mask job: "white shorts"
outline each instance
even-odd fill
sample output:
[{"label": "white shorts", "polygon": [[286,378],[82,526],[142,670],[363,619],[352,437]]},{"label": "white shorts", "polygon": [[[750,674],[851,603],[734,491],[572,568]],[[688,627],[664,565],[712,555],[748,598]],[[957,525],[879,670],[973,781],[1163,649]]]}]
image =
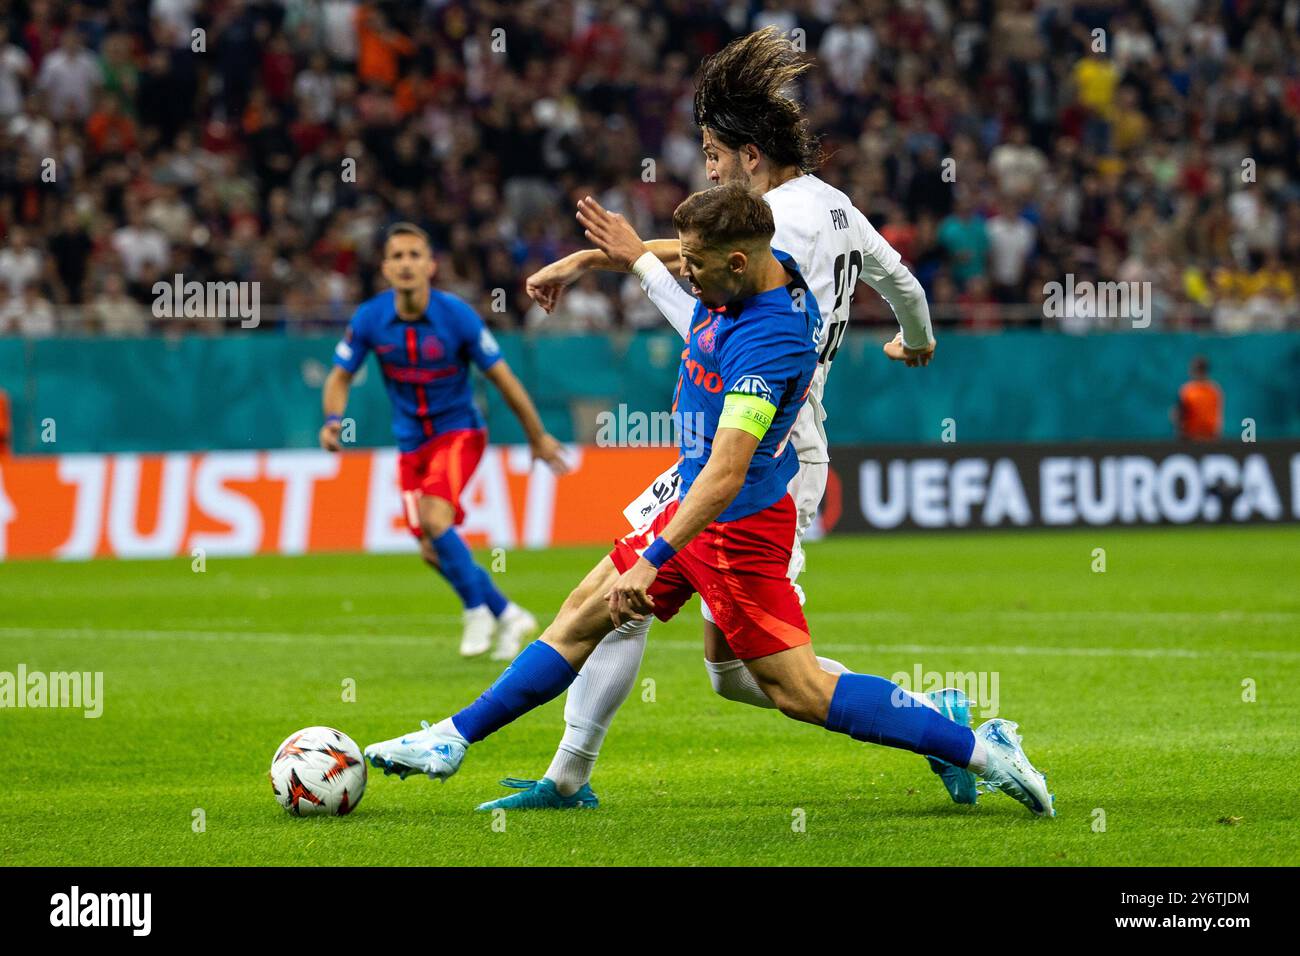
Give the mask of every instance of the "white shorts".
[{"label": "white shorts", "polygon": [[[817,517],[818,510],[826,489],[829,466],[827,462],[801,462],[798,470],[788,487],[797,509],[796,537],[793,544],[789,575],[793,583],[805,566],[805,558],[802,546],[802,540]],[[803,595],[800,590],[801,604]]]}]

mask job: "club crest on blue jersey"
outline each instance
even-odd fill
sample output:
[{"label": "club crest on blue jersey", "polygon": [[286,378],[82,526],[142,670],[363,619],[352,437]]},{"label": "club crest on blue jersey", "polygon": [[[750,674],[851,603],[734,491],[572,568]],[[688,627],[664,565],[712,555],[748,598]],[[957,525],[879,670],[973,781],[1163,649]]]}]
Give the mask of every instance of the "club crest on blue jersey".
[{"label": "club crest on blue jersey", "polygon": [[436,361],[444,357],[445,351],[439,339],[433,335],[429,335],[423,338],[420,347],[420,353],[423,360],[427,362]]},{"label": "club crest on blue jersey", "polygon": [[719,323],[719,319],[715,316],[711,324],[700,333],[697,339],[697,343],[700,349],[707,353],[711,353],[715,350],[716,339]]}]

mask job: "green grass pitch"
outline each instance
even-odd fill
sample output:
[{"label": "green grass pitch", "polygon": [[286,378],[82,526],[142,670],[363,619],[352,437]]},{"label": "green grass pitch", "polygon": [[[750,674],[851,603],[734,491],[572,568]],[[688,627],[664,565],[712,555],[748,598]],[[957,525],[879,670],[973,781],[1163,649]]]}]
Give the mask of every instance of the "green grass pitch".
[{"label": "green grass pitch", "polygon": [[[836,539],[810,545],[805,584],[815,647],[857,670],[876,673],[982,671],[998,678],[999,714],[1020,722],[1026,748],[1057,794],[1058,819],[1038,820],[1005,796],[985,795],[977,808],[954,807],[920,757],[859,743],[712,695],[701,661],[697,604],[653,630],[638,685],[611,730],[593,784],[603,803],[598,811],[507,813],[503,830],[473,806],[503,793],[498,778],[541,774],[562,731],[562,701],[555,701],[471,749],[459,775],[446,784],[374,773],[357,813],[342,819],[293,819],[276,805],[266,776],[273,749],[289,732],[314,723],[339,727],[363,745],[454,712],[496,676],[501,665],[456,657],[460,617],[450,590],[409,556],[326,556],[208,560],[205,573],[192,572],[190,560],[0,565],[0,671],[104,671],[104,712],[98,720],[60,709],[0,711],[7,780],[0,806],[0,857],[6,864],[207,866],[232,864],[1275,865],[1300,863],[1300,803],[1293,790],[1300,738],[1294,692],[1300,685],[1300,532],[1287,528],[1061,531]],[[500,584],[546,619],[601,551],[509,552]],[[1105,573],[1092,571],[1095,548],[1105,548]],[[342,700],[346,678],[355,680],[356,702]]]}]

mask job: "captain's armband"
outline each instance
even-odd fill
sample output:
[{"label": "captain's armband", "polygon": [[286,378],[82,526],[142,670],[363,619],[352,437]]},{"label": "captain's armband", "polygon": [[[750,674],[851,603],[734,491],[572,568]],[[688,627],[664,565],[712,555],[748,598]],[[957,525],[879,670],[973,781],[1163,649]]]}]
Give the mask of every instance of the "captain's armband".
[{"label": "captain's armband", "polygon": [[776,407],[771,402],[754,395],[732,392],[724,397],[723,407],[718,424],[718,428],[729,427],[745,431],[761,441],[773,423]]}]

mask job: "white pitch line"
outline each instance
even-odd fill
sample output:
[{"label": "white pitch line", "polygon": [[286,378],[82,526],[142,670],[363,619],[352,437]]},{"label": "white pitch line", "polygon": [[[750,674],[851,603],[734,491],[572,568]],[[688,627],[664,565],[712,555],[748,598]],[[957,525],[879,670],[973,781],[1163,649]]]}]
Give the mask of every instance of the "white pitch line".
[{"label": "white pitch line", "polygon": [[[1034,610],[907,611],[889,610],[851,611],[821,611],[805,608],[806,615],[811,621],[863,623],[903,623],[914,627],[970,621],[985,622],[993,619],[1009,621],[1092,624],[1110,624],[1121,623],[1186,625],[1283,624],[1300,623],[1300,612],[1276,611],[1218,611],[1188,612],[1080,610],[1040,611]],[[424,612],[369,613],[363,614],[341,611],[335,615],[337,622],[352,625],[397,621],[441,625],[458,623],[463,619],[457,614],[432,614]],[[256,617],[205,618],[205,622],[223,628],[256,624]]]},{"label": "white pitch line", "polygon": [[[858,644],[831,642],[819,642],[814,639],[813,646],[818,651],[865,653],[970,656],[1070,656],[1075,657],[1159,659],[1163,658],[1225,660],[1244,658],[1269,660],[1300,661],[1300,652],[1241,649],[1236,648],[1222,652],[1206,652],[1175,648],[1139,648],[1071,647],[1025,645],[1006,646],[990,645],[971,645],[967,646],[908,644]],[[652,636],[651,642],[657,645],[702,650],[702,646],[697,642],[664,640],[655,642]]]},{"label": "white pitch line", "polygon": [[325,633],[286,633],[242,631],[161,630],[72,628],[0,628],[0,637],[40,637],[151,641],[242,642],[285,644],[303,644],[325,638],[336,640],[354,640],[371,644],[406,646],[426,644],[432,641],[433,635],[380,635]]},{"label": "white pitch line", "polygon": [[1043,611],[1036,610],[910,611],[838,611],[820,612],[814,609],[805,609],[809,618],[828,621],[919,620],[938,619],[942,621],[999,619],[1033,621],[1072,621],[1158,623],[1202,623],[1245,624],[1288,623],[1300,621],[1300,612],[1189,611],[1185,612],[1080,610]]},{"label": "white pitch line", "polygon": [[[1046,645],[950,645],[813,642],[816,649],[838,653],[974,656],[1051,656],[1109,658],[1219,660],[1247,659],[1300,661],[1300,651],[1277,651],[1235,647],[1218,653],[1176,648],[1065,647]],[[400,646],[431,646],[434,635],[393,635],[326,633],[311,634],[243,631],[159,630],[19,627],[0,629],[0,638],[57,638],[154,641],[243,642],[277,644],[302,644],[311,640],[352,641],[369,645]],[[652,639],[653,647],[702,653],[702,644],[696,641],[669,639]]]}]

